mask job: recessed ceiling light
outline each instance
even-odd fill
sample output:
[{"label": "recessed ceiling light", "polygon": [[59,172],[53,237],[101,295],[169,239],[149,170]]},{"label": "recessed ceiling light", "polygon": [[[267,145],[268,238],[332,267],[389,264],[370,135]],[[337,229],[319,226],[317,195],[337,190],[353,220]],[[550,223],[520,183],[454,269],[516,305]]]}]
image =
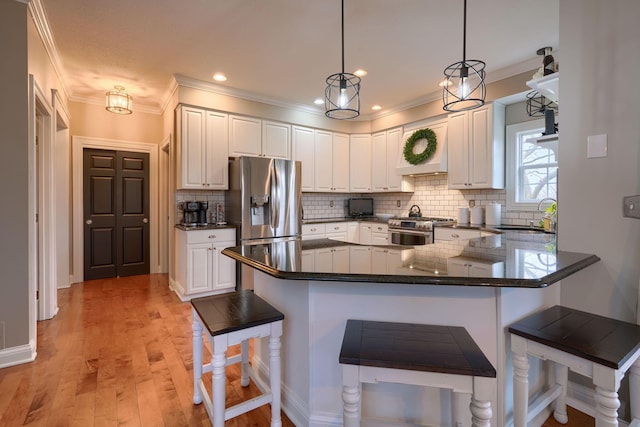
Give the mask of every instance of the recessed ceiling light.
[{"label": "recessed ceiling light", "polygon": [[373,105],[371,108],[372,110],[377,111],[382,109],[383,108],[379,105]]},{"label": "recessed ceiling light", "polygon": [[319,105],[323,105],[324,103],[324,99],[318,98],[314,100],[314,104]]},{"label": "recessed ceiling light", "polygon": [[355,71],[354,74],[355,75],[359,77],[362,77],[367,75],[367,71],[363,69],[359,69]]},{"label": "recessed ceiling light", "polygon": [[223,82],[227,80],[227,78],[224,74],[220,73],[215,73],[213,76],[214,81]]}]

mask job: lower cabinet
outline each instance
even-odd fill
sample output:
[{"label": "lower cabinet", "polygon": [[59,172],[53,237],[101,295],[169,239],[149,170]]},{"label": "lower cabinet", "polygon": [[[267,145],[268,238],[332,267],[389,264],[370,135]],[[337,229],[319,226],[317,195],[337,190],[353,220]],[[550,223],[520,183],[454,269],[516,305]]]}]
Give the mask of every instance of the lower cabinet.
[{"label": "lower cabinet", "polygon": [[465,240],[482,237],[494,235],[495,233],[484,231],[477,229],[464,229],[460,228],[440,227],[434,227],[434,241],[444,241]]},{"label": "lower cabinet", "polygon": [[197,297],[235,291],[235,285],[236,261],[222,254],[222,250],[236,245],[236,231],[232,228],[210,230],[192,230],[188,231],[180,230],[175,230],[176,266],[176,272],[172,287],[182,301]]},{"label": "lower cabinet", "polygon": [[500,261],[493,261],[481,260],[470,257],[460,256],[447,259],[448,274],[451,276],[470,277],[504,277],[504,262]]}]

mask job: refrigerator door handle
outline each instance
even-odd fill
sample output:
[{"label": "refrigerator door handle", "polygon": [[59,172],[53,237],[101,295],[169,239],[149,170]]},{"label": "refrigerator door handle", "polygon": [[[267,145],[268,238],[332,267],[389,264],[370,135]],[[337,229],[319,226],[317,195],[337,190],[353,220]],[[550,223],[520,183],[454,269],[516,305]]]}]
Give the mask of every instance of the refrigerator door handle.
[{"label": "refrigerator door handle", "polygon": [[278,229],[279,223],[279,204],[282,203],[278,196],[280,182],[279,178],[278,171],[275,166],[275,162],[272,162],[271,169],[270,173],[272,177],[271,182],[271,201],[269,204],[270,210],[270,214],[271,226],[274,232],[273,235],[276,235],[275,231]]}]

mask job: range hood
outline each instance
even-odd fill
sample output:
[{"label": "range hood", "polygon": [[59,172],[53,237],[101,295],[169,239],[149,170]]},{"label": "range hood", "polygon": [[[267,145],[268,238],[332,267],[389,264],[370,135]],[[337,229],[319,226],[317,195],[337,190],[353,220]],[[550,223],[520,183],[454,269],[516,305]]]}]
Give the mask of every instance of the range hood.
[{"label": "range hood", "polygon": [[[403,137],[399,146],[398,160],[396,170],[397,174],[402,175],[415,175],[445,173],[447,172],[447,138],[448,120],[445,118],[435,121],[427,121],[416,123],[404,128]],[[406,161],[403,154],[404,146],[408,138],[417,130],[427,128],[433,130],[436,135],[437,141],[436,152],[428,159],[422,163],[414,165]],[[426,140],[418,140],[414,147],[414,152],[419,153],[423,151],[427,144]]]}]

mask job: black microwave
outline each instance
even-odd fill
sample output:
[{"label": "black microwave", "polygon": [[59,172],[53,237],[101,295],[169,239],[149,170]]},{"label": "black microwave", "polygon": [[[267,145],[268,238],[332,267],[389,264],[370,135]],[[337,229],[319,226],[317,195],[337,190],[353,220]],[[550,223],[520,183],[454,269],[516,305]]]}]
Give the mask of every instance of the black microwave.
[{"label": "black microwave", "polygon": [[348,216],[353,217],[360,217],[373,216],[374,211],[373,202],[373,198],[349,198],[347,204],[348,212]]}]

